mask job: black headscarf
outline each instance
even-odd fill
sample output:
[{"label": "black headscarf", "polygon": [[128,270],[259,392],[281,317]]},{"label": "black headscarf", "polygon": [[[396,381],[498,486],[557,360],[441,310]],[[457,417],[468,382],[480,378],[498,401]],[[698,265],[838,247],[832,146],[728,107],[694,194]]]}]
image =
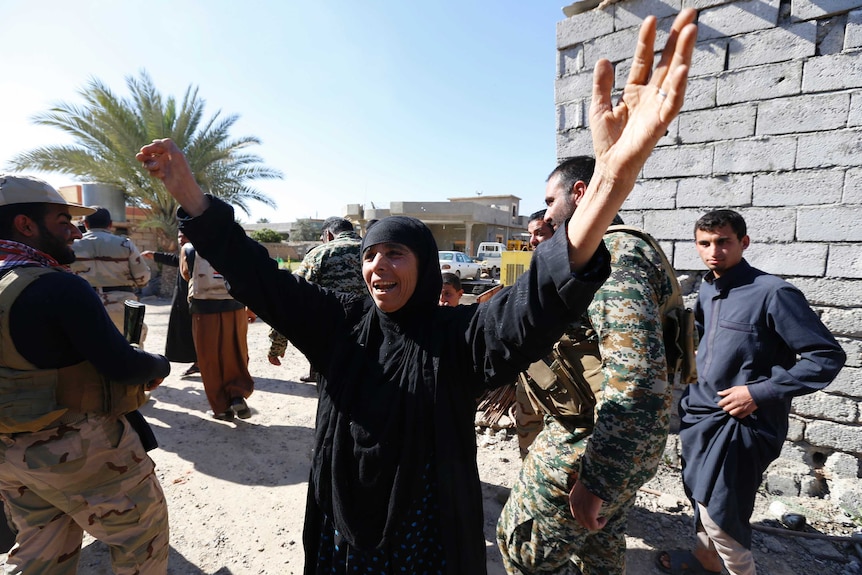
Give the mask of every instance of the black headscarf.
[{"label": "black headscarf", "polygon": [[359,347],[349,364],[336,369],[319,413],[318,431],[323,433],[324,452],[315,454],[314,476],[315,494],[324,509],[330,508],[335,527],[348,543],[358,548],[369,549],[381,546],[399,525],[412,499],[421,493],[423,467],[433,455],[433,417],[437,354],[430,344],[433,319],[437,312],[442,280],[439,268],[436,243],[429,229],[418,219],[395,216],[382,219],[369,230],[362,244],[362,251],[381,243],[398,243],[407,246],[418,259],[418,275],[415,291],[401,309],[387,314],[373,305],[355,327],[354,338]]}]

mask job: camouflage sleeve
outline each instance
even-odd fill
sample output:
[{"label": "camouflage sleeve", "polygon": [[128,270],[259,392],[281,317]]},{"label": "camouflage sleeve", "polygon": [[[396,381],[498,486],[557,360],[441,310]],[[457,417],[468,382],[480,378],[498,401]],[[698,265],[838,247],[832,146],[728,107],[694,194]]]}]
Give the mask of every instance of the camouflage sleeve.
[{"label": "camouflage sleeve", "polygon": [[132,279],[137,287],[142,287],[146,286],[150,279],[151,273],[149,268],[137,247],[132,241],[127,239],[127,246],[130,251],[128,259],[129,267],[129,271]]},{"label": "camouflage sleeve", "polygon": [[582,458],[579,480],[593,493],[606,501],[613,501],[624,492],[633,492],[653,476],[663,453],[668,433],[672,386],[668,383],[666,358],[662,334],[659,306],[670,293],[670,282],[662,269],[659,257],[644,241],[623,232],[605,235],[605,242],[611,253],[611,276],[596,294],[588,311],[592,324],[599,336],[605,381],[597,409],[596,426]]},{"label": "camouflage sleeve", "polygon": [[299,268],[294,272],[297,276],[301,277],[310,282],[315,283],[320,283],[320,263],[319,254],[322,251],[316,248],[308,252],[300,264]]},{"label": "camouflage sleeve", "polygon": [[268,357],[282,357],[286,352],[288,341],[287,337],[283,335],[274,329],[271,329],[269,334],[270,346],[268,353]]}]

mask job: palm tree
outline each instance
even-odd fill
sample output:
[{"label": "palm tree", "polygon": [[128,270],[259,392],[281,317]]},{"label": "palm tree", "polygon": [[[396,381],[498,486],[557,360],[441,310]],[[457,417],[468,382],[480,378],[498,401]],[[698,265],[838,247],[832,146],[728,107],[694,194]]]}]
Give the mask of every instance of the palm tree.
[{"label": "palm tree", "polygon": [[35,169],[40,171],[65,173],[84,180],[113,185],[125,191],[127,202],[148,209],[150,216],[143,224],[163,232],[162,243],[169,244],[176,236],[176,202],[159,181],[151,178],[134,157],[142,145],[155,139],[170,137],[184,151],[197,181],[205,191],[220,197],[250,215],[248,203],[255,200],[275,208],[275,201],[247,184],[254,179],[282,179],[281,172],[262,165],[262,158],[245,151],[249,146],[259,144],[259,139],[252,136],[233,138],[228,133],[239,116],[220,117],[220,111],[204,120],[204,100],[199,97],[197,87],[189,86],[179,107],[173,96],[163,99],[146,72],[141,70],[140,78],[125,78],[132,98],[120,98],[95,77],[79,92],[86,102],[83,106],[60,103],[33,118],[34,123],[58,128],[74,138],[75,144],[40,147],[20,154],[8,163],[13,170]]}]

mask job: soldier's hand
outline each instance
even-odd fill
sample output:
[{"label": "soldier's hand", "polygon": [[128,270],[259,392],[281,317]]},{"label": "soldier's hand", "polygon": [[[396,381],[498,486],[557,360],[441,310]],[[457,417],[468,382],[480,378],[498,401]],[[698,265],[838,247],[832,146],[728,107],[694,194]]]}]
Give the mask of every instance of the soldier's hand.
[{"label": "soldier's hand", "polygon": [[144,258],[152,260],[153,258],[154,260],[154,252],[151,250],[145,250],[147,251],[142,251],[141,254]]},{"label": "soldier's hand", "polygon": [[[270,363],[275,366],[280,366],[281,364],[281,360],[280,362],[279,356],[273,355],[268,355],[267,360],[268,358],[269,364]],[[284,357],[284,354],[281,354],[281,357]]]},{"label": "soldier's hand", "polygon": [[599,514],[603,500],[589,491],[580,481],[576,481],[569,495],[569,499],[570,509],[575,520],[583,527],[591,531],[595,531],[601,529],[607,524],[607,517],[600,517]]}]

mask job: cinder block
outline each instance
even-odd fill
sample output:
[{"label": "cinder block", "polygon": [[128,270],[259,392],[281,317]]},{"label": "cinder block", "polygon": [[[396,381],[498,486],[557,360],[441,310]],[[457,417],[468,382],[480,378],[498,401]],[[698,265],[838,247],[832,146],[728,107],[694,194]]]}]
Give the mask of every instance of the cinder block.
[{"label": "cinder block", "polygon": [[[752,248],[761,248],[776,242],[794,242],[796,238],[795,230],[797,214],[795,208],[750,208],[737,210],[742,214],[746,221],[748,229],[748,234],[751,238],[751,245],[746,252],[746,258],[752,253]],[[783,252],[774,254],[778,257],[794,257],[790,255],[794,246],[799,247],[801,253],[807,248],[814,249],[818,244],[801,245],[797,243],[775,243],[774,246]],[[826,245],[822,245],[820,249],[824,250],[822,254],[824,258]],[[782,250],[791,250],[786,253]]]},{"label": "cinder block", "polygon": [[862,10],[855,10],[848,13],[847,22],[845,27],[844,42],[843,50],[850,50],[854,48],[862,47]]},{"label": "cinder block", "polygon": [[825,419],[837,422],[851,424],[859,422],[859,409],[857,401],[823,392],[814,393],[794,398],[792,402],[792,408],[794,413],[801,416],[814,419]]},{"label": "cinder block", "polygon": [[[791,172],[785,172],[758,174],[753,177],[753,194],[752,205],[757,206],[775,206],[816,205],[840,203],[842,196],[842,188],[844,184],[844,170],[798,170]],[[811,192],[816,189],[816,193]]]},{"label": "cinder block", "polygon": [[793,21],[810,20],[840,13],[862,6],[859,0],[791,0],[791,17]]},{"label": "cinder block", "polygon": [[760,102],[757,111],[757,135],[770,135],[833,130],[846,127],[851,95],[847,93],[804,95]]},{"label": "cinder block", "polygon": [[584,71],[584,64],[583,45],[580,44],[563,49],[558,52],[557,73],[557,78],[579,73]]},{"label": "cinder block", "polygon": [[837,452],[828,456],[823,466],[832,473],[833,478],[840,479],[856,479],[860,477],[860,461],[858,458],[846,453]]},{"label": "cinder block", "polygon": [[678,136],[681,144],[701,143],[713,141],[719,137],[724,140],[744,138],[755,135],[755,122],[758,115],[757,106],[753,104],[741,104],[683,113],[678,117],[679,123]]},{"label": "cinder block", "polygon": [[675,177],[681,177],[704,176],[712,173],[713,153],[712,145],[691,145],[657,149],[652,154],[643,168],[643,176],[649,179]]},{"label": "cinder block", "polygon": [[[855,280],[839,279],[831,276],[827,270],[827,277],[818,279],[790,277],[786,279],[804,293],[810,304],[821,306],[856,307],[862,300],[862,281]],[[836,246],[830,246],[830,253],[834,250]]]},{"label": "cinder block", "polygon": [[[829,392],[836,395],[840,395],[853,398],[857,400],[862,400],[862,391],[859,384],[862,379],[862,369],[854,367],[845,366],[838,375],[828,387]],[[838,335],[833,330],[833,334]],[[860,337],[857,333],[856,337]]]},{"label": "cinder block", "polygon": [[835,166],[844,166],[853,167],[862,166],[862,130],[857,128],[799,135],[799,139],[796,165],[797,169],[810,168],[821,168]]},{"label": "cinder block", "polygon": [[825,421],[814,421],[809,423],[806,429],[806,438],[813,445],[850,453],[862,455],[862,426],[851,426]]},{"label": "cinder block", "polygon": [[789,170],[793,168],[796,152],[796,136],[780,136],[776,137],[758,137],[744,140],[724,141],[715,142],[715,157],[713,167],[714,173],[721,174]]},{"label": "cinder block", "polygon": [[621,210],[620,215],[626,225],[630,225],[636,227],[643,228],[643,210]]},{"label": "cinder block", "polygon": [[[845,309],[833,308],[830,307],[823,310],[821,317],[822,321],[833,334],[848,337],[862,337],[862,308]],[[862,390],[858,389],[853,394],[857,396],[862,395]]]},{"label": "cinder block", "polygon": [[728,45],[728,69],[743,68],[815,56],[816,45],[817,23],[812,21],[791,25],[786,28],[775,28],[753,32],[730,38]]},{"label": "cinder block", "polygon": [[702,178],[687,178],[679,182],[676,203],[678,207],[691,207],[704,209],[731,206],[746,206],[751,205],[753,175],[740,174],[742,175],[730,175]]},{"label": "cinder block", "polygon": [[862,204],[862,169],[856,168],[852,168],[847,170],[844,183],[842,202],[845,204]]},{"label": "cinder block", "polygon": [[718,76],[716,99],[718,105],[724,105],[749,101],[777,98],[800,93],[802,88],[802,79],[803,61],[792,61],[783,63],[766,65],[748,69],[728,72]]},{"label": "cinder block", "polygon": [[647,209],[672,209],[676,207],[677,184],[677,180],[673,179],[667,179],[665,180],[639,180],[623,205],[624,209],[632,210]]},{"label": "cinder block", "polygon": [[578,155],[591,154],[593,151],[592,138],[590,131],[585,128],[570,130],[567,132],[557,134],[557,157],[560,159],[567,159]]},{"label": "cinder block", "polygon": [[779,0],[743,0],[716,7],[702,10],[698,17],[698,36],[700,40],[706,40],[714,38],[738,35],[743,33],[772,28],[778,23]]},{"label": "cinder block", "polygon": [[592,88],[592,71],[565,76],[555,81],[555,103],[560,104],[591,98]]},{"label": "cinder block", "polygon": [[702,261],[698,253],[692,235],[692,231],[695,220],[691,221],[689,228],[689,238],[684,241],[678,241],[674,243],[674,250],[672,264],[675,270],[680,271],[700,272],[704,273],[708,271]]},{"label": "cinder block", "polygon": [[788,418],[788,425],[787,442],[798,442],[804,440],[804,431],[807,421],[801,417],[791,414]]},{"label": "cinder block", "polygon": [[862,87],[862,58],[857,50],[852,52],[822,56],[808,59],[804,62],[802,88],[803,92],[823,92]]},{"label": "cinder block", "polygon": [[[834,245],[830,247],[829,257],[827,265],[827,276],[839,278],[862,278],[862,250],[858,244],[854,245]],[[853,305],[859,305],[860,299],[856,299]]]},{"label": "cinder block", "polygon": [[804,244],[795,242],[790,244],[764,243],[753,244],[746,251],[746,258],[754,266],[766,272],[778,275],[789,275],[822,277],[825,272],[825,261],[827,246],[820,244]]},{"label": "cinder block", "polygon": [[[605,58],[614,63],[623,61],[632,57],[632,46],[636,45],[639,32],[639,28],[629,28],[608,34],[595,37],[592,41],[584,43],[584,60],[586,68],[591,69],[599,59]],[[657,31],[656,45],[660,45],[658,35]]]},{"label": "cinder block", "polygon": [[604,10],[589,10],[558,22],[556,31],[557,35],[557,50],[563,49],[593,39],[597,36],[613,33],[614,29],[614,18],[612,9]]},{"label": "cinder block", "polygon": [[862,241],[862,207],[856,206],[844,206],[840,207],[805,207],[800,209],[797,216],[797,240],[802,241],[855,242]]},{"label": "cinder block", "polygon": [[578,101],[567,102],[558,106],[557,107],[558,131],[564,132],[572,129],[583,128],[587,128],[585,105],[584,100],[576,100]]},{"label": "cinder block", "polygon": [[[716,78],[712,76],[694,78],[689,80],[689,84],[686,92],[684,104],[682,110],[689,111],[714,107],[716,98]],[[860,119],[862,119],[862,113],[860,113]]]},{"label": "cinder block", "polygon": [[[847,356],[847,359],[845,363],[845,368],[850,367],[862,367],[862,341],[854,339],[844,338],[837,338]],[[862,390],[861,388],[858,395],[862,396]]]},{"label": "cinder block", "polygon": [[628,2],[615,4],[614,8],[615,26],[617,30],[630,27],[639,27],[645,18],[651,15],[661,20],[670,17],[674,17],[681,10],[682,0],[641,0],[637,2]]},{"label": "cinder block", "polygon": [[[693,235],[692,231],[694,222],[704,213],[700,210],[677,209],[675,210],[657,210],[645,212],[643,227],[648,230],[658,239],[667,240],[688,240],[693,241]],[[693,269],[702,269],[703,265]]]},{"label": "cinder block", "polygon": [[712,75],[720,73],[725,70],[725,64],[727,57],[728,43],[728,39],[717,39],[704,42],[698,42],[693,53],[690,75],[696,77],[706,75]]}]

